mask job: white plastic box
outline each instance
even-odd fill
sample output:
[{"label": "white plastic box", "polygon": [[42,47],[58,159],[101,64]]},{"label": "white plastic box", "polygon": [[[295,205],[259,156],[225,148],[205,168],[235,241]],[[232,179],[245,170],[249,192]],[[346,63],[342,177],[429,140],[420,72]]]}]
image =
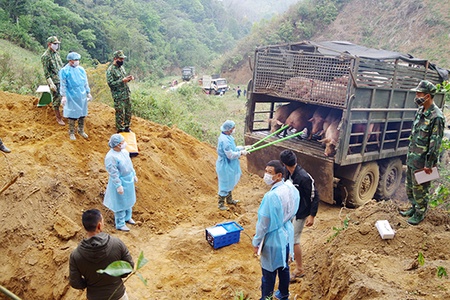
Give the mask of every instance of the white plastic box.
[{"label": "white plastic box", "polygon": [[386,220],[379,220],[377,221],[376,221],[375,225],[382,239],[393,239],[393,238],[395,234],[394,230],[391,227],[388,221]]}]

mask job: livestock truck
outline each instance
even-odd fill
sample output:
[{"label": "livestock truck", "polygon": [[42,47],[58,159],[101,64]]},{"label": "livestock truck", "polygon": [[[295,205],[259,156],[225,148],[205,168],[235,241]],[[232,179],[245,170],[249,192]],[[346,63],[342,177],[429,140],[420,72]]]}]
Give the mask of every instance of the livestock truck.
[{"label": "livestock truck", "polygon": [[[414,102],[415,94],[411,89],[417,86],[420,81],[425,79],[437,84],[448,78],[448,70],[442,69],[425,60],[395,52],[372,49],[345,42],[318,42],[306,41],[297,43],[258,47],[255,51],[252,77],[248,85],[246,123],[244,137],[246,145],[251,145],[265,138],[267,139],[259,145],[281,139],[276,135],[270,136],[270,132],[274,130],[268,120],[272,119],[280,105],[297,104],[308,108],[313,111],[317,109],[335,111],[339,113],[334,155],[325,156],[324,144],[310,137],[305,139],[291,138],[253,152],[247,156],[248,168],[250,172],[262,175],[266,164],[269,160],[278,159],[281,151],[290,148],[297,156],[299,164],[313,176],[321,200],[330,204],[341,203],[353,207],[357,207],[372,199],[389,199],[400,186],[408,147],[412,124],[417,107]],[[434,103],[442,108],[444,104],[444,95],[439,93],[434,96]]]}]

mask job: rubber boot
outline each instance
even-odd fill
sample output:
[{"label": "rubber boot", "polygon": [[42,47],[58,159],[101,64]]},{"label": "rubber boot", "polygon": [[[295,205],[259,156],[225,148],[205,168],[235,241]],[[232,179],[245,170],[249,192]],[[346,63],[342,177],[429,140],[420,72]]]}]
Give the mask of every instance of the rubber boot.
[{"label": "rubber boot", "polygon": [[9,153],[12,151],[9,149],[2,143],[1,145],[0,143],[0,151],[7,153]]},{"label": "rubber boot", "polygon": [[88,137],[88,136],[84,131],[84,123],[85,119],[84,117],[80,117],[78,120],[78,134],[80,134],[83,138],[87,139]]},{"label": "rubber boot", "polygon": [[227,204],[237,205],[236,204],[240,201],[238,200],[233,200],[232,196],[232,192],[228,192],[230,193],[226,196],[226,200]]},{"label": "rubber boot", "polygon": [[404,211],[400,211],[400,215],[402,215],[404,217],[412,217],[416,211],[415,205],[412,205],[408,210]]},{"label": "rubber boot", "polygon": [[75,131],[75,121],[74,119],[70,119],[68,120],[69,126],[69,136],[70,140],[76,140],[75,133],[74,135]]},{"label": "rubber boot", "polygon": [[416,210],[414,214],[407,220],[408,223],[412,225],[417,225],[424,220],[425,214],[425,213],[418,210]]},{"label": "rubber boot", "polygon": [[226,197],[222,196],[219,195],[218,198],[218,208],[221,210],[228,210],[228,206],[227,208],[224,204]]},{"label": "rubber boot", "polygon": [[55,114],[57,122],[59,125],[64,126],[65,124],[65,123],[62,119],[59,108],[55,108]]}]

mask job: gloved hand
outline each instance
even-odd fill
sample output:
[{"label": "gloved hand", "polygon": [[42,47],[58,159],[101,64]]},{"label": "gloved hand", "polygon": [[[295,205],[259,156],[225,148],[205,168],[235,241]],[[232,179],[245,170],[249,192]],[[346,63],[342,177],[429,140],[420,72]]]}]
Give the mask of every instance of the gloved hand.
[{"label": "gloved hand", "polygon": [[241,155],[245,155],[243,156],[250,154],[248,151],[244,150],[242,150],[241,153]]},{"label": "gloved hand", "polygon": [[91,94],[89,93],[87,96],[87,101],[92,101],[93,98]]},{"label": "gloved hand", "polygon": [[61,106],[65,106],[65,105],[67,101],[67,100],[66,96],[63,96],[61,100]]},{"label": "gloved hand", "polygon": [[244,146],[238,146],[235,148],[239,151],[244,150]]},{"label": "gloved hand", "polygon": [[138,181],[138,179],[136,175],[134,178],[134,182],[137,183]]},{"label": "gloved hand", "polygon": [[47,78],[47,82],[49,87],[52,91],[57,92],[57,88],[55,84],[53,82],[51,78]]},{"label": "gloved hand", "polygon": [[121,186],[117,188],[117,192],[122,195],[123,193],[124,195],[124,191],[123,186]]},{"label": "gloved hand", "polygon": [[246,145],[245,147],[244,145],[244,150],[248,150],[252,148],[252,146],[250,145]]}]

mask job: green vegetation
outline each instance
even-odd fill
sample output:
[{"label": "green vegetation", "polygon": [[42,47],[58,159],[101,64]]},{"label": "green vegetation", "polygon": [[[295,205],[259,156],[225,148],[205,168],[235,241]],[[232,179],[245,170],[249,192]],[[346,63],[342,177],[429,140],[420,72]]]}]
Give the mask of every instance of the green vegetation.
[{"label": "green vegetation", "polygon": [[[119,260],[120,261],[115,261],[108,265],[106,269],[101,269],[97,270],[97,273],[102,274],[107,274],[114,277],[120,277],[127,274],[129,275],[124,279],[124,283],[130,278],[134,275],[137,275],[142,282],[147,286],[147,280],[143,278],[144,277],[140,274],[136,272],[141,269],[148,261],[144,256],[142,251],[141,251],[134,269],[128,262]],[[108,300],[112,298],[116,292],[119,287],[111,294]]]},{"label": "green vegetation", "polygon": [[448,276],[447,272],[445,268],[441,266],[438,266],[437,269],[437,275],[440,279],[441,278],[443,277],[448,278]]},{"label": "green vegetation", "polygon": [[419,252],[418,254],[417,261],[418,259],[418,264],[421,266],[423,266],[425,262],[425,260],[424,256],[422,252]]},{"label": "green vegetation", "polygon": [[334,232],[335,230],[334,234],[327,239],[327,243],[331,242],[332,240],[338,236],[340,232],[346,230],[348,228],[350,219],[349,219],[348,215],[343,222],[343,226],[341,227],[333,227]]}]

